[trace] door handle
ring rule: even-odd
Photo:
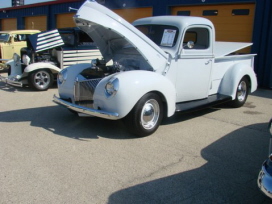
[[[209,59],[211,60],[209,60],[204,64],[207,65],[213,60]]]

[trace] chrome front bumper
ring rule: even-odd
[[[0,75],[0,81],[5,82],[7,84],[18,87],[23,87],[23,86],[22,82],[20,82],[15,79],[10,79],[6,77],[4,77]]]
[[[265,161],[262,166],[262,168],[259,174],[257,182],[258,186],[263,193],[270,198],[272,198],[272,177],[268,172],[269,166],[266,165],[267,161]],[[270,171],[271,173],[271,168]]]
[[[54,94],[53,100],[54,102],[67,108],[77,112],[80,113],[91,116],[93,116],[108,119],[115,120],[119,119],[119,114],[117,113],[113,113],[100,110],[94,109],[89,108],[77,105],[66,101],[61,99],[55,95]]]

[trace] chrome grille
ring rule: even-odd
[[[97,78],[99,79],[94,79],[83,81],[77,81],[75,82],[74,91],[74,97],[75,101],[79,102],[82,101],[92,101],[93,99],[93,97],[94,91],[96,87],[101,80],[103,78]]]

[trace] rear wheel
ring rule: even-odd
[[[237,87],[236,92],[236,98],[232,101],[231,102],[230,106],[237,108],[243,106],[247,99],[247,98],[249,91],[249,83],[247,78],[245,77],[243,77],[240,81]]]
[[[29,85],[33,88],[39,91],[44,91],[48,89],[53,83],[53,75],[50,70],[45,70],[45,69],[43,70],[38,70],[31,73],[29,77]]]
[[[155,132],[158,128],[162,120],[163,116],[163,105],[160,98],[157,94],[153,93],[149,93],[145,95],[137,102],[137,103],[128,115],[124,118],[124,122],[130,132],[140,137],[147,136]]]

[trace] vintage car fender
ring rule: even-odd
[[[219,88],[219,93],[222,94],[227,95],[232,97],[232,99],[235,99],[236,95],[236,90],[239,83],[241,79],[245,76],[247,76],[249,79],[250,85],[251,83],[249,92],[252,92],[256,90],[257,88],[257,81],[256,76],[252,68],[246,64],[242,63],[238,63],[234,65],[233,65],[224,75]]]
[[[42,62],[36,62],[38,63],[34,63],[27,66],[24,71],[25,73],[29,73],[39,69],[50,69],[53,73],[57,73],[61,71],[61,69],[54,65],[50,63]]]
[[[110,112],[115,112],[119,114],[119,118],[125,117],[132,109],[135,105],[141,98],[141,97],[150,92],[157,92],[161,97],[164,102],[166,102],[167,112],[167,116],[169,117],[174,114],[175,110],[176,92],[175,87],[171,81],[167,78],[158,73],[146,71],[136,70],[134,71],[121,72],[105,78],[99,83],[95,90],[94,95],[94,107],[98,109],[104,110]],[[108,81],[113,78],[118,79],[119,83],[119,88],[116,94],[112,96],[107,97],[105,93],[105,87]]]

